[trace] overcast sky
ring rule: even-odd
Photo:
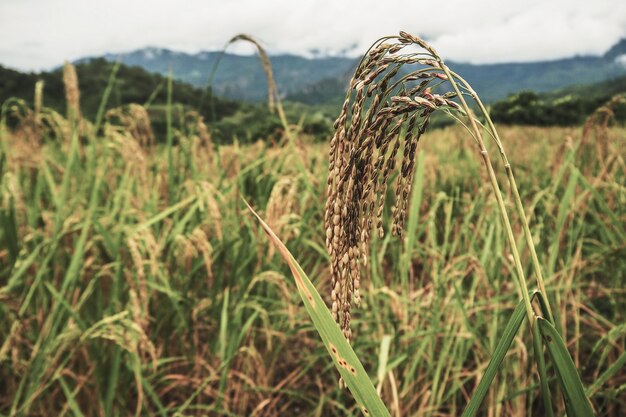
[[[430,40],[439,52],[448,59],[479,63],[552,59],[580,54],[602,54],[622,37],[626,37],[626,0],[534,0],[518,1],[498,0],[396,1],[374,0],[177,0],[0,0],[0,64],[22,69],[46,69],[80,57],[129,51],[147,46],[163,47],[189,52],[220,49],[229,38],[238,33],[248,33],[259,39],[270,52],[305,54],[316,48],[325,54],[336,55],[352,47],[351,56],[361,53],[378,37],[403,30],[418,34]],[[229,50],[241,53],[250,52],[249,45],[241,45]]]

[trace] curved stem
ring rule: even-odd
[[[490,131],[499,149],[500,155],[505,167],[510,187],[513,193],[516,209],[521,220],[525,237],[531,256],[539,290],[545,295],[547,315],[550,321],[554,321],[546,290],[545,283],[533,240],[532,236],[516,182],[512,172],[512,168],[504,151],[501,140],[489,115],[478,95],[464,79],[457,74],[452,72],[455,78],[459,79],[466,87],[478,105],[481,111],[485,117]]]
[[[519,289],[522,295],[528,319],[531,327],[535,324],[535,315],[533,311],[525,277],[513,232],[496,176],[483,140],[482,135],[475,121],[471,111],[459,89],[459,88],[448,68],[440,58],[439,60],[442,69],[448,78],[452,86],[457,94],[470,122],[470,125],[476,137],[483,161],[488,173],[489,179],[496,198],[514,260],[515,267],[518,277]]]

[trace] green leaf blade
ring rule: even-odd
[[[343,335],[339,327],[333,319],[325,303],[308,277],[286,247],[256,212],[248,205],[249,210],[254,214],[269,237],[272,243],[290,267],[300,295],[311,319],[343,380],[357,402],[363,414],[367,416],[386,417],[391,415],[376,391],[372,382],[359,359]]]
[[[563,340],[553,325],[543,318],[538,317],[536,322],[548,351],[549,355],[556,370],[561,389],[566,403],[566,408],[570,417],[592,417],[594,414],[573,361],[567,349]]]

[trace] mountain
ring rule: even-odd
[[[149,71],[166,75],[171,69],[175,78],[189,83],[197,87],[205,87],[215,63],[219,60],[212,84],[212,88],[216,95],[240,100],[263,101],[267,96],[267,82],[259,58],[254,55],[248,56],[217,52],[201,52],[194,55],[165,49],[150,47],[123,54],[107,54],[103,57],[110,61],[119,61],[130,66],[139,66]],[[292,55],[275,55],[270,57],[273,71],[280,92],[283,96],[325,79],[346,76],[351,72],[356,64],[355,59],[341,57],[309,58]]]
[[[525,63],[471,64],[448,61],[448,65],[470,82],[486,103],[504,99],[507,95],[523,90],[545,92],[576,84],[588,84],[607,80],[626,73],[626,39],[622,39],[602,56],[579,56],[555,60]],[[293,55],[274,55],[270,57],[276,81],[281,94],[289,100],[312,104],[340,102],[345,93],[347,83],[357,63],[356,58],[336,57],[306,58]],[[120,60],[123,64],[139,66],[149,71],[165,75],[172,68],[174,77],[198,87],[206,86],[209,75],[221,52],[203,52],[192,54],[152,47],[121,54],[108,54],[103,57],[111,61]],[[266,80],[258,57],[237,55],[226,53],[221,58],[213,80],[213,91],[220,96],[251,101],[261,101],[266,98],[267,90]]]
[[[447,65],[471,84],[474,89],[485,102],[492,102],[500,100],[516,92],[530,90],[541,93],[561,89],[568,86],[583,84],[584,85],[610,80],[626,73],[626,39],[622,39],[602,56],[580,56],[555,60],[524,63],[476,64],[459,63],[452,61],[447,61]],[[341,102],[350,76],[325,79],[307,86],[289,95],[289,99],[311,104],[330,101]]]
[[[532,90],[538,92],[545,92],[562,88],[571,85],[595,83],[611,79],[626,73],[626,66],[619,60],[604,56],[596,57],[587,56],[540,62],[480,65],[449,63],[450,67],[465,78],[485,101],[490,102],[501,99],[520,90]]]
[[[622,39],[607,51],[604,55],[605,58],[611,60],[619,60],[623,62],[626,57],[626,38]]]

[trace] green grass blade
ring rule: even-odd
[[[75,417],[82,417],[85,415],[81,412],[80,408],[75,399],[78,389],[76,392],[72,392],[70,388],[62,377],[59,378],[59,382],[66,398],[68,402],[68,405]]]
[[[411,264],[411,256],[417,240],[417,228],[419,217],[423,191],[424,169],[425,152],[419,152],[412,187],[410,209],[408,220],[406,236],[406,243],[403,261],[401,264],[401,278],[404,285],[408,282],[409,268]]]
[[[255,215],[275,247],[290,267],[297,287],[306,309],[314,324],[337,369],[357,402],[363,414],[367,416],[390,416],[389,412],[378,395],[367,373],[352,348],[343,335],[340,329],[333,319],[326,305],[310,280],[285,246],[255,211],[248,205],[251,212]]]
[[[18,256],[19,251],[18,234],[18,230],[15,209],[14,203],[12,198],[10,198],[6,210],[0,207],[0,225],[2,228],[2,234],[0,234],[0,239],[4,240],[3,246],[7,248],[9,255],[9,267],[12,268]]]
[[[173,74],[171,68],[170,69],[167,81],[167,94],[166,117],[166,142],[167,156],[168,178],[168,194],[169,200],[171,203],[174,184],[174,172],[173,149],[172,151],[173,143],[172,106]]]
[[[540,291],[536,291],[534,294],[538,300],[539,302],[540,307],[545,319],[549,320],[550,323],[554,326],[553,318],[551,316],[550,311],[548,307],[548,303],[547,296]]]
[[[113,406],[115,398],[115,394],[117,387],[119,378],[122,352],[118,346],[113,347],[113,357],[108,378],[106,389],[106,393],[104,399],[104,407],[105,415],[112,415]]]
[[[612,377],[620,371],[623,372],[626,367],[626,351],[624,351],[613,364],[608,367],[608,369],[599,376],[597,378],[587,389],[586,392],[587,395],[592,396],[599,390],[601,386],[605,383]]]
[[[594,415],[591,405],[586,395],[580,378],[573,361],[561,337],[553,326],[546,320],[538,317],[536,322],[540,332],[547,347],[549,355],[556,370],[559,381],[568,412],[568,417],[586,417]]]
[[[159,415],[163,417],[167,417],[168,415],[166,407],[162,403],[157,393],[149,382],[144,378],[141,379],[142,386],[144,391],[151,400],[153,405],[156,406]]]
[[[228,329],[229,317],[228,313],[229,297],[229,288],[226,288],[224,292],[221,314],[219,335],[218,342],[218,353],[223,367],[218,390],[220,394],[217,399],[216,406],[220,408],[224,392],[226,390],[229,373],[228,365],[230,361],[227,357],[228,345]],[[185,410],[189,405],[194,396],[191,396],[183,406],[181,412]]]
[[[537,367],[540,378],[540,382],[544,407],[544,412],[547,417],[553,417],[554,415],[552,407],[552,402],[551,395],[548,384],[548,378],[545,363],[543,348],[541,342],[541,338],[538,326],[534,325],[533,328],[533,343],[535,354],[535,360],[537,364]]]
[[[503,335],[498,343],[484,374],[461,417],[468,417],[475,416],[479,408],[487,394],[490,387],[497,372],[501,367],[502,362],[514,339],[521,326],[525,316],[525,309],[524,302],[520,301],[514,311],[505,328]]]
[[[576,187],[578,183],[578,176],[573,170],[565,191],[560,201],[558,208],[558,214],[556,222],[555,236],[559,236],[562,234],[567,218],[571,212],[570,210],[572,201],[574,199]],[[557,261],[559,257],[559,247],[561,243],[559,239],[554,239],[549,249],[548,270],[551,276],[555,272]]]
[[[94,124],[94,128],[93,130],[94,134],[97,134],[100,128],[108,102],[110,95],[114,85],[117,73],[121,65],[120,60],[114,64],[112,69],[105,89],[99,106],[97,112]]]

